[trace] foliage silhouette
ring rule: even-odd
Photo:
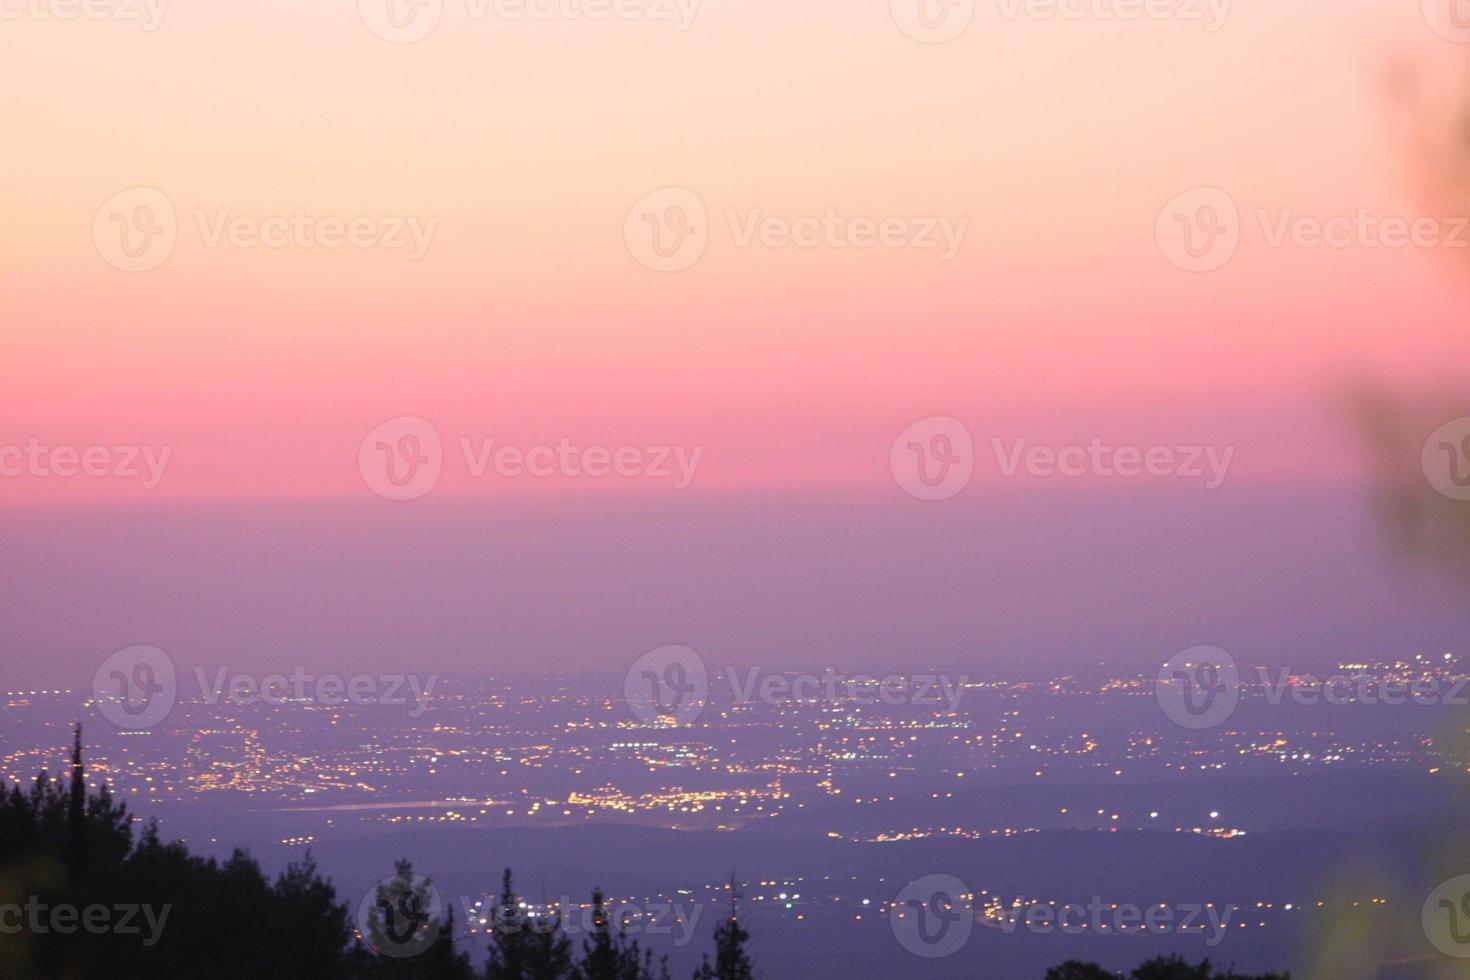
[[[360,938],[351,911],[308,855],[269,882],[254,859],[239,849],[225,862],[193,856],[182,842],[164,843],[153,821],[134,834],[132,817],[105,784],[88,793],[80,729],[76,730],[69,779],[40,774],[28,790],[0,781],[0,905],[18,907],[26,917],[18,934],[0,930],[0,976],[17,980],[114,978],[255,980],[263,976],[288,980],[528,980],[670,980],[667,958],[658,962],[615,922],[600,888],[592,894],[590,928],[577,961],[560,916],[529,916],[507,868],[490,930],[487,967],[477,976],[450,904],[442,908],[432,883],[403,859],[364,905]],[[715,926],[713,963],[706,955],[693,980],[755,980],[757,974],[747,947],[752,936],[740,916],[740,893],[731,875],[729,913]],[[1289,975],[1244,976],[1175,957],[1153,959],[1132,971],[1131,980],[1290,980]],[[1048,971],[1045,980],[1118,980],[1096,964],[1069,961]],[[107,918],[102,928],[79,928],[89,912]],[[75,910],[65,929],[52,913],[61,906]]]
[[[1206,960],[1199,964],[1191,964],[1177,956],[1154,958],[1137,967],[1129,976],[1130,980],[1290,980],[1290,974],[1241,975],[1231,970],[1223,973],[1213,970],[1210,961]],[[1095,964],[1072,960],[1052,968],[1047,972],[1045,980],[1120,980],[1121,974],[1112,973]]]

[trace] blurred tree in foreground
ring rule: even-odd
[[[192,855],[182,842],[163,843],[153,822],[135,836],[126,806],[115,803],[106,784],[89,794],[78,729],[69,780],[40,773],[29,790],[0,782],[0,975],[15,980],[115,978],[341,980],[474,980],[477,976],[458,930],[452,904],[444,907],[432,882],[403,860],[362,905],[356,931],[350,910],[309,856],[270,882],[250,855],[238,850],[225,863]],[[590,929],[578,962],[558,916],[528,916],[506,869],[483,976],[490,980],[669,980],[669,965],[628,937],[599,890],[593,893]],[[731,915],[715,929],[716,966],[704,965],[697,975],[715,980],[755,980],[745,945],[751,936],[738,919],[732,880]]]
[[[1232,971],[1221,972],[1213,970],[1210,961],[1206,960],[1198,965],[1192,965],[1178,956],[1155,958],[1136,968],[1129,976],[1129,980],[1290,980],[1290,974],[1241,975]],[[1044,980],[1120,980],[1122,975],[1110,972],[1095,964],[1076,961],[1069,961],[1048,971]]]

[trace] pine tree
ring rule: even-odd
[[[583,957],[574,975],[577,980],[620,980],[618,951],[606,913],[605,897],[600,888],[595,888],[592,895],[591,933],[583,942]]]
[[[511,869],[506,868],[503,875],[502,893],[492,916],[491,942],[486,973],[487,980],[564,980],[571,975],[573,966],[570,940],[563,932],[559,915],[538,921],[524,912],[514,887]]]
[[[560,917],[556,916],[534,924],[530,932],[526,980],[565,980],[573,974],[573,960],[571,942],[563,931]]]
[[[754,980],[754,967],[744,947],[751,937],[749,931],[740,923],[738,907],[739,894],[733,874],[727,886],[731,894],[729,918],[715,928],[715,962],[712,968],[707,958],[694,975],[695,980]]]
[[[348,911],[310,860],[288,869],[272,887],[251,857],[239,852],[224,864],[192,855],[182,842],[162,842],[156,824],[148,823],[136,837],[126,807],[115,803],[106,784],[89,794],[80,730],[74,736],[69,778],[41,773],[28,790],[0,781],[0,874],[17,892],[46,906],[131,905],[137,912],[129,931],[26,932],[6,938],[2,975],[19,980],[59,977],[207,977],[230,980],[269,976],[286,980],[347,980],[350,974]]]
[[[414,965],[419,969],[417,975],[435,980],[475,980],[475,973],[467,953],[455,951],[455,917],[453,905],[449,904],[443,925],[430,948],[422,958],[422,962]]]
[[[74,730],[70,791],[67,809],[68,824],[66,860],[67,870],[73,888],[79,887],[86,872],[87,842],[87,793],[85,783],[85,768],[82,757],[81,727],[78,722]]]
[[[607,914],[605,897],[600,889],[594,889],[592,897],[591,935],[583,942],[583,958],[572,975],[575,980],[652,980],[652,955],[644,954],[635,940],[629,940],[620,925],[615,931]]]
[[[502,892],[498,903],[491,915],[491,936],[486,974],[487,980],[529,980],[530,946],[531,937],[525,928],[525,918],[520,909],[514,888],[511,869],[505,868],[503,875]]]

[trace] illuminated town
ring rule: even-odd
[[[371,874],[332,866],[333,847],[399,833],[407,850],[457,832],[489,833],[487,840],[608,841],[673,832],[690,841],[691,860],[649,874],[636,891],[612,887],[609,900],[635,909],[712,907],[722,900],[731,871],[756,922],[776,934],[844,920],[873,942],[889,941],[894,896],[915,871],[915,848],[927,848],[969,883],[977,921],[1002,931],[1015,910],[1083,903],[1197,903],[1231,910],[1227,941],[1249,953],[1293,941],[1326,916],[1384,916],[1395,904],[1389,888],[1281,873],[1183,882],[1147,874],[1150,855],[1201,855],[1207,869],[1260,862],[1266,842],[1299,826],[1374,824],[1400,802],[1429,807],[1459,798],[1470,788],[1470,742],[1452,704],[1303,704],[1270,696],[1269,685],[1244,670],[1240,706],[1228,722],[1198,732],[1181,729],[1160,710],[1153,673],[1099,668],[1090,675],[966,679],[956,705],[881,704],[857,698],[741,702],[714,680],[704,712],[687,725],[665,716],[642,721],[620,695],[616,678],[444,678],[421,718],[384,705],[297,703],[240,705],[181,695],[167,720],[147,731],[118,730],[70,690],[6,692],[3,776],[22,784],[63,763],[71,722],[81,716],[89,743],[91,779],[127,801],[135,820],[158,819],[161,832],[222,856],[237,844],[270,861],[312,852],[348,881]],[[1317,674],[1365,677],[1364,687],[1432,680],[1448,692],[1464,671],[1459,659],[1436,657],[1325,665]],[[463,895],[469,933],[484,931],[495,880],[489,866],[440,872]],[[710,864],[722,835],[735,829],[790,843],[796,860],[774,854]],[[1136,866],[1137,874],[1109,871],[1081,894],[1068,893],[1056,872],[1090,855],[1108,855]],[[577,882],[549,882],[531,911],[550,917],[579,906]],[[1391,789],[1364,796],[1364,779]],[[1287,683],[1312,684],[1305,672]]]

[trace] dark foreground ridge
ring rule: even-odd
[[[40,773],[29,790],[0,782],[0,976],[17,980],[119,978],[295,978],[321,980],[671,980],[668,963],[613,926],[601,890],[592,892],[586,933],[576,949],[558,916],[529,916],[507,868],[489,930],[486,966],[478,972],[470,956],[472,938],[456,922],[453,906],[437,902],[432,883],[404,860],[357,911],[340,900],[332,883],[320,875],[310,855],[269,882],[253,857],[238,849],[225,863],[192,855],[183,842],[163,842],[151,820],[136,835],[125,804],[115,803],[105,782],[89,793],[78,728],[69,778]],[[740,915],[739,895],[732,875],[729,910],[714,929],[713,947],[692,980],[743,980],[783,976],[778,963],[759,970],[748,948],[752,937]],[[1246,976],[1161,957],[1134,969],[1129,980],[1290,980],[1277,974]],[[1121,975],[1075,960],[1049,970],[1044,980],[1116,980]]]

